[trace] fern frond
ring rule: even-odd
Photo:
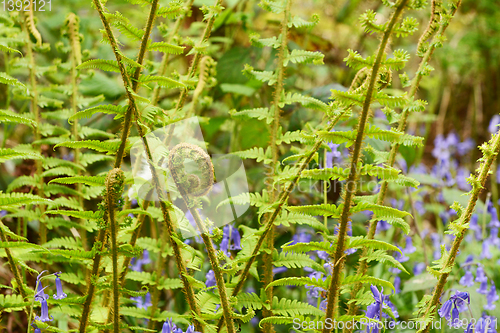
[[[402,264],[391,255],[387,254],[384,250],[378,250],[370,253],[365,257],[360,258],[360,260],[366,260],[368,263],[372,261],[376,261],[382,263],[386,263],[392,266],[393,267],[397,268],[406,273],[409,274],[408,272]]]
[[[272,163],[272,153],[270,147],[267,147],[265,151],[262,147],[255,147],[244,151],[234,152],[232,153],[235,155],[243,159],[256,159],[256,162],[264,162],[264,164],[268,164]]]
[[[0,163],[2,163],[8,160],[15,159],[40,159],[43,157],[39,154],[34,152],[28,151],[18,151],[14,149],[8,148],[0,148]]]
[[[21,193],[4,193],[0,192],[0,208],[4,209],[13,208],[29,204],[50,203],[54,201],[48,199],[42,198],[36,195]]]
[[[280,225],[288,227],[291,224],[308,225],[316,230],[327,231],[327,228],[316,218],[312,216],[307,215],[298,213],[289,212],[285,210],[282,210],[282,213],[275,219],[274,224],[276,225]]]
[[[361,201],[357,205],[352,208],[353,213],[362,211],[367,210],[374,212],[378,218],[384,219],[389,218],[400,218],[411,215],[410,213],[398,210],[398,209],[381,205]]]
[[[0,72],[0,83],[12,86],[16,86],[25,88],[25,85],[23,84],[15,78],[11,76],[4,72]]]
[[[343,204],[336,206],[332,204],[319,204],[317,205],[290,206],[286,207],[287,210],[293,212],[300,213],[313,216],[325,216],[339,218],[343,208]]]
[[[68,122],[71,123],[71,121],[85,118],[89,118],[91,117],[96,113],[114,114],[122,116],[124,116],[125,113],[127,108],[126,106],[114,105],[100,105],[95,107],[94,107],[86,109],[87,110],[80,111],[70,117],[69,116]]]
[[[289,92],[285,97],[281,99],[279,106],[282,108],[287,104],[300,103],[303,107],[312,109],[320,111],[327,113],[329,110],[329,106],[325,103],[315,98],[309,96],[305,96],[299,93],[293,93],[293,94]]]
[[[395,289],[393,285],[389,282],[385,280],[377,278],[371,276],[361,275],[352,275],[345,277],[342,281],[342,285],[346,285],[356,283],[368,283],[392,289],[395,293]]]
[[[184,52],[185,48],[184,46],[180,46],[164,42],[154,42],[156,43],[151,43],[148,48],[149,51],[158,51],[167,54],[174,54],[176,55],[181,54]]]
[[[323,241],[323,242],[298,243],[289,245],[286,244],[282,246],[283,251],[290,252],[305,253],[311,251],[324,251],[332,255],[336,248],[336,243],[334,242]]]
[[[104,186],[105,182],[105,176],[77,176],[73,177],[57,178],[50,181],[49,184],[55,182],[55,183],[66,184],[74,184],[78,183],[87,185],[92,186]]]
[[[297,268],[309,267],[321,272],[326,273],[322,265],[318,264],[316,261],[312,260],[308,254],[302,253],[290,253],[284,252],[278,253],[276,250],[273,254],[273,262],[274,266],[278,267]]]
[[[44,213],[47,214],[58,215],[62,215],[88,220],[98,220],[103,217],[103,212],[101,211],[88,211],[68,210],[51,210]]]
[[[142,84],[146,84],[155,82],[160,86],[166,88],[181,88],[186,89],[186,85],[183,83],[172,79],[167,77],[161,76],[148,75],[144,75],[139,78],[139,83]]]
[[[236,296],[237,300],[237,305],[235,306],[241,310],[243,307],[255,310],[259,310],[263,308],[263,303],[262,301],[257,294],[253,293],[240,293]]]
[[[286,56],[283,62],[284,66],[287,66],[289,61],[296,64],[307,64],[312,63],[318,65],[323,63],[324,56],[321,52],[317,52],[302,50],[294,49],[291,53]]]
[[[268,285],[267,288],[279,286],[304,286],[308,285],[309,286],[318,287],[327,290],[330,282],[331,276],[327,276],[324,280],[320,278],[302,277],[289,277],[275,280]]]
[[[285,299],[285,298],[278,299],[278,297],[274,296],[272,304],[272,310],[274,315],[292,316],[296,317],[300,315],[305,315],[324,316],[324,312],[316,307],[306,303],[296,300]]]
[[[273,114],[271,113],[269,108],[255,108],[253,109],[249,109],[238,111],[234,110],[234,109],[229,111],[229,113],[232,117],[237,119],[240,118],[255,118],[259,120],[266,120],[266,123],[271,124],[273,120]]]
[[[120,143],[119,141],[109,141],[87,140],[80,141],[69,141],[57,144],[54,148],[60,147],[64,147],[76,149],[76,148],[80,149],[84,148],[91,149],[101,152],[105,152],[109,155],[114,153],[118,150]]]
[[[33,120],[31,119],[29,114],[24,114],[20,115],[12,111],[8,110],[0,110],[0,123],[19,123],[31,126],[33,128],[37,126],[37,123]]]
[[[93,59],[91,59],[77,66],[77,69],[81,70],[84,69],[100,69],[104,71],[117,72],[119,73],[120,71],[118,64],[116,60],[115,60]]]

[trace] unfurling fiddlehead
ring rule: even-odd
[[[170,151],[169,156],[168,165],[173,179],[181,195],[193,217],[206,247],[210,262],[215,275],[216,283],[218,289],[223,310],[223,313],[228,333],[234,333],[235,330],[232,318],[232,311],[230,307],[224,279],[222,273],[220,264],[214,247],[212,241],[196,207],[196,198],[207,194],[212,187],[214,180],[214,172],[213,165],[208,154],[201,148],[193,144],[186,143],[182,143],[177,145]],[[186,169],[192,170],[194,168],[185,168],[191,166],[187,163],[190,159],[197,167],[193,173],[187,173]]]
[[[212,187],[214,180],[214,170],[209,155],[201,148],[193,144],[186,143],[182,143],[177,145],[170,151],[168,163],[171,174],[182,196],[186,198],[190,196],[199,197],[206,195]],[[187,174],[183,164],[188,160],[195,162],[199,174]]]

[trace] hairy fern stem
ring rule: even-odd
[[[358,166],[364,135],[365,128],[369,114],[369,110],[373,95],[377,87],[375,87],[378,77],[378,71],[387,45],[391,34],[397,22],[401,16],[404,8],[409,0],[401,0],[398,4],[388,24],[385,29],[369,79],[369,83],[358,124],[357,132],[351,162],[350,171],[346,186],[343,210],[341,216],[336,250],[333,260],[334,265],[328,294],[325,318],[332,318],[337,315],[340,284],[339,286],[340,276],[343,269],[345,260],[344,248],[347,231],[347,226],[351,212],[351,207],[357,187],[358,170]],[[322,333],[327,333],[331,332],[332,328],[325,325]]]
[[[476,205],[479,195],[484,187],[492,165],[494,160],[496,160],[500,150],[500,132],[497,132],[488,143],[485,143],[480,147],[484,156],[480,159],[481,163],[480,167],[476,171],[477,175],[471,175],[469,179],[473,189],[468,193],[471,195],[466,208],[459,216],[455,222],[457,229],[461,230],[459,234],[455,234],[455,238],[449,251],[444,258],[445,262],[439,272],[440,276],[437,284],[433,292],[431,300],[427,302],[425,311],[421,318],[423,324],[417,333],[425,333],[429,331],[431,324],[442,294],[445,285],[448,277],[453,267],[462,242],[468,230],[470,221]]]
[[[279,148],[276,141],[278,137],[278,133],[280,126],[280,109],[279,105],[282,93],[285,75],[285,68],[284,64],[288,41],[288,24],[292,2],[292,0],[285,0],[285,8],[281,23],[281,45],[278,52],[278,57],[277,80],[274,89],[274,97],[272,105],[274,114],[271,133],[271,140],[270,144],[272,153],[271,176],[275,175],[278,162]],[[266,238],[266,250],[262,256],[263,262],[263,287],[265,287],[267,308],[263,310],[263,318],[269,317],[273,315],[272,308],[273,292],[273,288],[268,286],[273,282],[273,260],[272,256],[274,248],[274,225],[271,225],[270,229]],[[272,181],[268,188],[271,202],[275,201],[277,192]],[[263,331],[269,333],[274,333],[273,323],[266,323],[263,326]]]
[[[430,60],[437,46],[434,39],[430,44],[421,61],[419,67],[413,80],[408,94],[409,98],[414,98],[420,84],[421,80],[424,75],[424,69]],[[451,20],[454,16],[460,4],[460,0],[452,9],[452,10],[449,20],[441,24],[435,36],[444,36],[444,33]],[[409,108],[405,108],[402,112],[400,121],[398,125],[398,131],[402,132],[405,130],[410,112],[411,112]],[[383,205],[384,203],[388,187],[388,182],[383,182],[377,197],[377,205]],[[394,165],[400,144],[398,143],[394,143],[391,148],[389,155],[388,164],[391,168]],[[366,239],[373,239],[375,235],[378,223],[377,219],[373,218],[371,219]],[[364,260],[359,263],[356,275],[361,276],[365,275],[368,267],[368,262]],[[422,36],[421,41],[425,35],[428,38],[432,36],[430,32],[428,31],[432,25],[436,15],[434,14],[435,8],[434,2],[433,1],[431,21],[428,27]],[[361,289],[363,284],[357,282],[353,287],[351,293],[351,298],[355,298]],[[357,313],[358,307],[356,302],[349,303],[348,315],[354,315]],[[366,257],[369,250],[364,247],[361,257]]]

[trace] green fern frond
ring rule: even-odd
[[[15,86],[25,88],[25,85],[23,84],[15,78],[11,76],[4,72],[0,72],[0,83],[12,86]]]
[[[62,166],[54,168],[45,171],[40,175],[43,177],[47,177],[66,176],[72,176],[76,175],[76,173],[74,169],[70,167]]]
[[[378,240],[372,239],[368,239],[363,236],[358,236],[354,237],[349,237],[349,238],[346,244],[346,248],[362,248],[364,247],[372,249],[387,250],[399,252],[401,254],[402,254],[401,250],[397,246]]]
[[[0,123],[19,123],[31,126],[33,128],[37,126],[36,122],[30,118],[32,116],[28,114],[23,114],[21,115],[9,110],[0,110]]]
[[[0,307],[4,312],[21,311],[25,308],[30,305],[30,301],[24,301],[23,297],[21,295],[17,294],[7,294],[9,295],[0,294]]]
[[[0,192],[0,209],[6,209],[13,208],[25,205],[32,204],[50,203],[54,201],[48,199],[42,198],[36,195],[29,194],[23,193],[4,193]]]
[[[180,46],[164,42],[154,42],[156,43],[151,43],[148,48],[149,51],[158,51],[167,54],[174,54],[176,55],[181,54],[184,52],[185,48],[184,46]]]
[[[305,253],[311,251],[325,251],[332,256],[336,248],[336,243],[334,242],[323,241],[323,242],[298,243],[289,245],[286,244],[282,246],[283,251],[290,252]]]
[[[101,138],[112,139],[116,137],[116,135],[105,131],[93,128],[86,126],[78,126],[78,134],[80,139],[93,138]]]
[[[85,171],[85,168],[71,161],[53,157],[46,157],[42,160],[42,164],[44,168],[44,169],[48,169],[62,166],[66,166],[83,171]]]
[[[87,154],[82,154],[81,157],[80,162],[83,167],[86,167],[92,164],[99,162],[109,162],[114,160],[115,159],[111,156],[101,155],[103,154],[85,153]]]
[[[395,226],[403,230],[404,233],[408,235],[410,231],[410,227],[408,223],[402,218],[394,217],[384,217],[380,218],[377,218],[377,220],[383,220],[394,226]]]
[[[43,244],[44,247],[49,248],[59,248],[63,247],[69,249],[79,250],[83,249],[81,240],[75,238],[67,237],[61,237],[57,238],[54,238],[47,242]]]
[[[118,150],[120,143],[119,141],[109,141],[87,140],[80,141],[69,141],[57,144],[54,148],[60,147],[64,147],[76,149],[83,149],[81,148],[92,149],[101,152],[105,152],[109,155],[110,154],[114,154]]]
[[[381,205],[376,204],[362,201],[352,208],[353,213],[362,211],[367,210],[374,212],[378,218],[384,219],[389,218],[401,218],[407,216],[411,216],[411,214],[407,212],[398,210],[398,209]]]
[[[315,98],[309,96],[305,96],[299,93],[293,93],[293,94],[289,92],[285,97],[281,99],[279,106],[282,108],[286,105],[296,103],[300,103],[303,107],[321,111],[325,113],[329,112],[329,106],[325,103]]]
[[[142,84],[147,84],[155,82],[156,83],[160,86],[166,88],[181,88],[186,89],[186,85],[183,83],[164,76],[146,75],[144,75],[139,78],[139,83]]]
[[[276,0],[278,1],[268,0],[262,0],[259,4],[260,7],[267,11],[271,12],[275,14],[279,14],[281,13],[285,10],[285,6],[284,1]]]
[[[296,64],[307,64],[311,63],[316,65],[323,64],[324,55],[320,52],[316,52],[303,50],[294,49],[291,53],[286,56],[283,62],[284,66],[287,66],[289,61]]]
[[[80,111],[70,117],[69,116],[68,122],[70,123],[74,120],[80,120],[78,119],[88,118],[92,117],[95,113],[115,114],[117,115],[124,116],[125,113],[127,108],[126,106],[114,105],[101,105],[94,107],[86,109],[87,110]]]
[[[360,93],[356,93],[347,91],[335,90],[331,90],[332,94],[330,99],[333,99],[340,104],[340,106],[347,108],[353,105],[357,105],[361,106],[363,104],[364,100],[364,95]]]
[[[288,227],[291,224],[308,225],[316,230],[320,230],[326,232],[327,228],[315,217],[303,214],[290,212],[283,210],[281,214],[275,219],[274,224],[276,225],[280,225]]]
[[[144,36],[144,31],[133,26],[129,23],[121,22],[122,21],[117,21],[113,23],[113,24],[122,34],[130,39],[137,41],[138,41],[142,40],[143,34]]]
[[[296,317],[300,315],[305,315],[324,316],[324,312],[316,307],[306,303],[296,300],[285,299],[285,298],[278,299],[275,295],[271,307],[274,315],[278,315],[287,316],[292,316]]]
[[[291,253],[283,252],[279,253],[275,250],[273,253],[273,262],[274,266],[279,267],[294,268],[298,268],[309,267],[321,272],[326,273],[322,265],[318,264],[316,261],[312,260],[308,254],[302,253]]]
[[[28,151],[17,151],[16,149],[6,148],[0,148],[0,163],[2,163],[8,160],[15,159],[40,159],[43,157],[39,154],[34,152]]]
[[[343,204],[336,206],[333,204],[320,204],[316,205],[291,206],[286,207],[287,210],[293,212],[305,214],[313,216],[326,216],[330,217],[339,218],[343,208]]]
[[[259,310],[263,308],[263,303],[262,301],[257,294],[253,293],[240,293],[236,296],[237,300],[237,305],[235,306],[241,310],[243,307],[255,310]]]
[[[272,163],[272,153],[270,147],[267,147],[265,151],[262,147],[255,147],[244,151],[234,152],[232,153],[235,155],[243,159],[256,159],[256,162],[264,162],[264,164],[268,164]]]
[[[66,184],[74,184],[78,183],[87,185],[92,186],[104,186],[105,182],[105,176],[77,176],[73,177],[57,178],[50,181],[49,184],[55,182],[55,183]]]
[[[159,7],[156,13],[158,16],[165,17],[172,19],[176,18],[184,12],[184,8],[183,8],[182,4],[183,3],[171,1],[168,7],[164,7],[160,6]]]
[[[63,215],[76,218],[88,220],[98,220],[102,218],[103,216],[103,212],[101,211],[97,211],[93,212],[93,211],[63,210],[51,210],[44,213],[46,214],[59,215]]]
[[[251,66],[247,64],[246,63],[243,72],[247,77],[253,78],[264,83],[268,82],[269,87],[275,84],[277,80],[277,73],[276,73],[272,71],[264,71],[256,70]]]
[[[320,278],[304,277],[288,277],[276,280],[275,280],[268,285],[267,288],[279,286],[307,286],[305,285],[321,288],[327,290],[332,276],[327,276],[324,280]]]
[[[118,64],[116,60],[115,60],[93,59],[91,59],[77,66],[77,69],[81,70],[84,69],[100,69],[104,71],[117,72],[119,73],[120,71]]]
[[[366,260],[368,263],[372,261],[376,261],[382,263],[386,263],[408,274],[410,274],[408,272],[402,264],[391,255],[387,254],[384,250],[378,250],[370,253],[365,257],[360,258],[360,260]]]
[[[304,28],[312,28],[317,25],[319,21],[319,17],[317,15],[313,15],[310,21],[307,21],[297,16],[293,16],[291,20],[287,23],[289,28],[294,27],[299,29]]]
[[[356,275],[346,276],[342,281],[342,285],[346,285],[356,283],[368,283],[384,287],[391,289],[395,292],[395,288],[394,288],[393,284],[385,280],[377,278],[370,276],[362,275],[364,276]]]
[[[261,207],[269,203],[269,197],[268,192],[264,190],[262,194],[256,193],[242,193],[238,195],[228,198],[222,201],[218,204],[217,209],[222,206],[232,203],[238,205],[244,205],[249,204],[256,207]]]
[[[282,325],[293,323],[296,317],[292,317],[272,316],[268,316],[264,318],[262,318],[259,322],[259,327],[262,328],[264,324],[271,323],[271,324]]]
[[[277,145],[281,145],[283,142],[289,144],[292,142],[299,142],[305,144],[313,145],[315,142],[315,138],[313,135],[309,135],[305,133],[305,132],[301,130],[298,130],[293,132],[289,131],[284,133],[284,134],[280,131],[278,132],[278,136],[276,140]]]
[[[253,109],[249,109],[238,111],[234,110],[234,109],[229,111],[229,113],[232,117],[237,119],[242,118],[255,118],[259,120],[266,120],[266,123],[271,124],[273,120],[273,116],[271,113],[269,108],[255,108]]]

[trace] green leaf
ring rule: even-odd
[[[273,297],[272,308],[273,314],[278,315],[287,316],[287,315],[296,317],[301,315],[305,315],[324,316],[325,312],[312,305],[296,300],[292,300],[284,298],[279,299],[275,296]]]
[[[279,267],[296,268],[309,267],[315,269],[316,271],[320,271],[326,273],[322,265],[318,264],[318,263],[311,259],[309,255],[305,253],[292,253],[282,252],[278,254],[276,250],[273,254],[273,262],[274,266]]]
[[[0,163],[2,163],[8,160],[15,159],[41,159],[42,157],[40,154],[28,151],[16,151],[15,149],[7,148],[0,148]]]
[[[302,277],[289,277],[276,280],[268,284],[267,288],[278,286],[306,286],[306,285],[310,286],[317,287],[327,290],[332,276],[329,276],[324,280],[320,278]]]
[[[13,208],[25,205],[32,204],[51,203],[52,200],[42,198],[36,195],[21,193],[0,193],[0,208],[2,209]]]
[[[120,70],[120,69],[116,60],[93,59],[92,59],[91,59],[77,66],[77,69],[100,69],[104,71],[118,72],[119,74]]]
[[[155,82],[160,86],[166,88],[181,88],[186,89],[186,85],[183,83],[172,79],[167,77],[161,76],[148,75],[144,75],[139,78],[139,83],[142,84],[146,84],[150,83]]]
[[[37,124],[34,120],[30,119],[31,114],[30,116],[29,114],[24,114],[20,115],[12,111],[8,110],[0,110],[0,123],[19,123],[31,126],[33,128],[37,126]]]
[[[289,61],[290,62],[298,64],[307,64],[311,63],[319,65],[319,64],[323,64],[323,60],[324,56],[321,52],[315,52],[302,50],[294,49],[291,53],[286,56],[284,62],[284,66],[287,66]]]
[[[345,277],[342,281],[342,285],[346,285],[356,283],[369,283],[371,284],[389,288],[393,290],[395,293],[395,289],[393,285],[389,282],[385,280],[369,276],[350,275],[352,276],[350,276]]]
[[[148,48],[149,51],[157,51],[168,54],[177,54],[175,55],[182,54],[184,51],[185,47],[167,43],[165,42],[156,42],[151,44],[150,44]]]
[[[73,177],[57,178],[52,180],[48,183],[54,183],[52,182],[63,184],[73,184],[78,183],[87,185],[92,186],[104,186],[106,177],[104,176],[77,176]]]
[[[101,105],[94,107],[86,109],[87,110],[80,111],[70,117],[69,117],[68,121],[70,124],[73,120],[78,119],[89,118],[93,116],[94,114],[99,112],[107,114],[114,114],[122,116],[124,116],[127,108],[126,106],[114,105]]]
[[[336,206],[332,204],[317,204],[319,205],[314,205],[292,206],[288,206],[286,209],[289,211],[314,216],[326,216],[330,217],[339,218],[343,208],[343,204]]]
[[[260,120],[266,120],[267,124],[271,124],[273,120],[273,115],[270,111],[269,108],[255,108],[253,109],[249,109],[238,111],[238,113],[235,109],[229,111],[229,113],[232,117],[237,119],[240,118],[246,119],[251,118],[256,118]]]
[[[80,141],[69,141],[57,144],[54,148],[60,147],[64,147],[76,149],[76,148],[83,149],[81,148],[92,149],[101,152],[106,152],[107,154],[111,154],[116,153],[120,145],[120,141],[109,141],[87,140]]]

